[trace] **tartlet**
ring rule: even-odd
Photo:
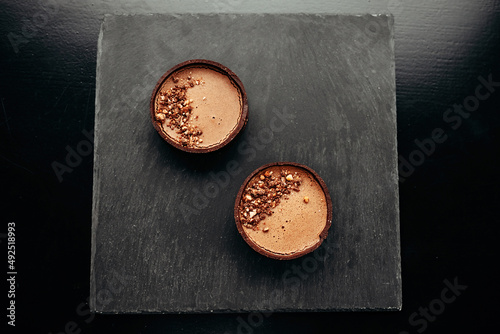
[[[313,251],[319,247],[328,234],[332,221],[332,202],[326,184],[316,172],[307,166],[292,162],[276,162],[262,166],[250,174],[242,185],[236,198],[234,209],[234,215],[238,231],[249,246],[259,253],[268,257],[281,260],[298,258]]]
[[[236,74],[222,64],[210,60],[194,59],[177,64],[166,72],[159,80],[153,91],[150,103],[150,116],[154,127],[163,139],[173,146],[186,152],[201,153],[211,152],[226,146],[244,128],[248,120],[248,103],[246,94],[243,84]]]

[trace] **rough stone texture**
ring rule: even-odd
[[[387,16],[287,15],[181,15],[106,16],[99,39],[97,72],[91,285],[90,303],[93,310],[106,313],[139,312],[188,312],[278,310],[376,310],[401,308],[401,293],[393,29],[392,18]],[[253,251],[238,234],[232,214],[235,196],[245,177],[260,165],[274,161],[293,161],[309,165],[324,178],[332,197],[334,213],[332,228],[324,246],[311,255],[291,261],[278,261],[266,258]],[[173,65],[191,58],[211,59],[227,66],[237,74],[245,86],[249,102],[249,122],[244,132],[222,151],[205,155],[195,155],[177,151],[162,140],[149,121],[148,106],[150,95],[159,77]]]

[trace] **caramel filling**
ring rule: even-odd
[[[155,101],[156,111],[156,120],[161,123],[162,130],[173,140],[187,147],[204,148],[215,146],[227,139],[237,127],[242,115],[242,94],[236,85],[227,75],[202,65],[193,65],[172,73],[163,84],[160,89]],[[170,102],[164,100],[174,92],[179,89],[183,91],[180,99],[173,98]]]
[[[259,210],[265,214],[257,218],[258,222],[251,223],[248,218],[252,209],[248,206],[249,200],[245,201],[246,192],[244,192],[240,206],[240,220],[244,224],[243,231],[253,242],[268,251],[278,254],[288,255],[308,249],[320,241],[320,235],[327,224],[327,205],[325,195],[321,186],[309,172],[301,168],[289,166],[273,166],[259,173],[248,182],[246,189],[256,182],[263,181],[260,176],[270,171],[274,175],[280,175],[280,182],[284,184],[281,178],[282,171],[286,170],[285,174],[294,177],[288,183],[292,185],[288,194],[282,192],[279,202],[273,208],[271,199],[270,209]],[[297,190],[292,189],[296,187],[293,180],[301,180]],[[270,215],[266,214],[264,210],[271,210]],[[247,211],[247,217],[244,216]],[[257,216],[253,214],[252,218]]]

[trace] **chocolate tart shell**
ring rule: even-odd
[[[206,153],[215,151],[225,146],[235,138],[244,128],[248,121],[248,101],[246,92],[244,88],[243,84],[236,74],[227,67],[217,62],[204,59],[191,59],[178,64],[168,70],[158,81],[153,91],[150,102],[150,117],[154,127],[162,138],[171,145],[183,151],[193,153]],[[156,97],[165,81],[174,73],[186,67],[196,66],[197,65],[201,65],[225,75],[234,83],[240,92],[241,96],[241,116],[239,122],[232,132],[222,141],[216,145],[208,147],[189,147],[181,144],[166,134],[162,129],[160,123],[155,118],[155,103]]]
[[[318,248],[326,238],[332,223],[332,218],[333,214],[332,207],[332,201],[326,185],[322,178],[313,170],[309,167],[295,162],[274,162],[262,166],[253,171],[245,180],[240,188],[235,200],[234,211],[234,217],[238,231],[248,245],[257,252],[267,257],[279,260],[289,260],[298,258],[312,252]],[[250,180],[259,173],[268,168],[275,166],[286,166],[297,167],[303,169],[312,175],[313,178],[317,181],[324,193],[327,207],[327,217],[325,226],[319,236],[319,241],[310,247],[294,253],[284,254],[275,253],[263,248],[248,237],[240,220],[239,207],[245,189]]]

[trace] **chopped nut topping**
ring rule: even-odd
[[[269,230],[268,226],[267,228],[266,226],[263,230],[263,232],[268,232]]]
[[[239,207],[240,211],[240,219],[244,227],[255,229],[257,225],[260,221],[264,220],[266,216],[271,216],[274,208],[278,206],[282,198],[286,200],[291,192],[291,190],[298,191],[302,180],[296,172],[294,177],[287,169],[283,169],[279,175],[273,175],[272,171],[267,171],[260,175],[256,181],[251,181],[244,190],[241,203]]]
[[[309,197],[307,196],[304,197],[304,202],[307,203],[309,202]]]
[[[165,91],[159,91],[158,108],[155,115],[156,120],[162,124],[165,124],[173,130],[178,130],[175,132],[179,135],[178,139],[181,145],[195,147],[204,141],[200,137],[202,134],[202,130],[195,125],[191,125],[192,106],[193,100],[187,98],[187,90],[195,85],[190,76],[188,76],[186,81],[178,77],[174,77],[172,80],[175,86]],[[196,80],[197,84],[202,79]],[[180,82],[186,82],[185,84],[179,83]]]

